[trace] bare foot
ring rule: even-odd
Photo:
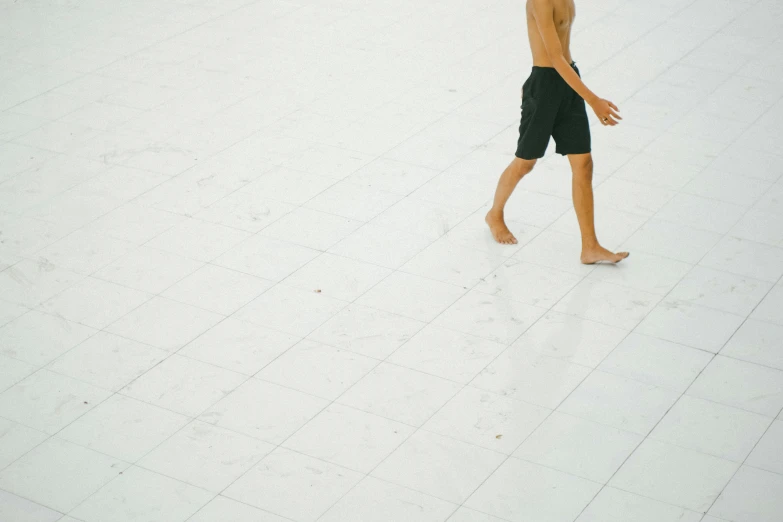
[[[612,263],[618,263],[629,256],[629,252],[624,252],[614,253],[598,245],[595,247],[583,249],[581,256],[581,263],[589,265],[603,262]]]
[[[505,223],[502,215],[499,216],[495,215],[490,211],[486,216],[485,220],[488,225],[493,236],[498,243],[510,245],[517,244],[518,242]]]

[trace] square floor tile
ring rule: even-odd
[[[250,191],[241,189],[214,203],[196,215],[198,219],[230,227],[252,233],[256,233],[296,208],[294,205],[257,196]]]
[[[435,326],[429,325],[415,335],[388,358],[389,362],[433,375],[459,382],[466,383],[470,381],[500,354],[505,349],[505,345],[486,339]]]
[[[465,387],[422,427],[426,430],[509,455],[537,428],[551,412],[551,410],[471,387]]]
[[[283,449],[278,449],[268,456],[225,491],[226,496],[294,520],[313,522],[362,479],[362,474]]]
[[[481,337],[506,345],[512,342],[528,329],[545,313],[545,309],[528,305],[517,301],[512,301],[506,298],[493,296],[476,291],[470,291],[452,305],[435,320],[434,324],[456,330],[464,333]]]
[[[369,187],[360,185],[349,181],[342,181],[332,186],[316,196],[304,205],[308,208],[358,221],[369,221],[400,200],[403,196]]]
[[[643,252],[633,253],[633,262],[623,262],[616,265],[600,265],[589,274],[588,278],[624,286],[638,290],[660,295],[667,295],[693,266],[687,263],[649,254]]]
[[[457,383],[383,362],[338,399],[339,403],[393,420],[415,426],[420,426],[458,392],[461,387]]]
[[[579,262],[580,249],[579,240],[570,235],[550,230],[545,230],[531,240],[513,256],[517,260],[571,273],[577,275],[585,276],[592,271],[594,267],[584,265]]]
[[[399,315],[374,308],[350,304],[309,335],[309,339],[379,359],[383,359],[387,357],[410,339],[423,327],[424,323]]]
[[[521,302],[530,305],[548,308],[553,306],[575,286],[581,281],[582,277],[570,273],[525,262],[510,260],[505,263],[499,268],[484,278],[476,287],[477,291]]]
[[[671,200],[675,193],[668,189],[654,187],[617,178],[611,178],[595,189],[596,199],[599,205],[608,206],[617,210],[648,216],[655,214]]]
[[[260,278],[232,270],[213,265],[207,264],[193,273],[185,277],[166,289],[161,295],[170,299],[194,306],[223,315],[230,315],[273,286],[271,282]]]
[[[4,419],[0,419],[0,469],[4,468],[50,437],[44,433],[14,422]]]
[[[138,244],[142,244],[152,239],[185,219],[184,217],[164,211],[145,207],[132,202],[115,209],[85,226],[85,230],[93,232]]]
[[[173,434],[188,422],[188,417],[128,397],[114,395],[67,427],[59,433],[58,437],[127,462],[135,462]]]
[[[779,212],[774,213],[755,210],[750,211],[733,227],[729,233],[735,237],[773,246],[783,246],[783,227],[781,223]]]
[[[695,266],[677,285],[669,295],[668,299],[704,306],[743,316],[749,315],[772,287],[772,283],[699,266]]]
[[[643,153],[637,155],[621,167],[616,174],[619,178],[669,189],[680,190],[700,173],[702,169],[697,166],[679,162],[667,162],[667,169],[661,169],[660,160]]]
[[[510,458],[466,501],[465,506],[514,522],[526,522],[530,520],[540,520],[550,522],[564,522],[574,520],[600,489],[600,484],[514,458]]]
[[[212,522],[216,520],[220,520],[224,522],[285,522],[286,519],[273,514],[234,500],[221,496],[217,496],[187,521],[190,522]]]
[[[683,396],[659,423],[650,435],[651,438],[736,462],[743,462],[771,424],[771,418],[689,396]]]
[[[202,263],[179,255],[149,247],[143,246],[136,250],[129,253],[95,273],[94,277],[146,292],[157,294],[189,275],[201,267]]]
[[[369,162],[373,156],[353,151],[322,145],[317,145],[308,151],[282,162],[285,167],[306,172],[311,172],[334,178],[345,178]]]
[[[48,262],[58,266],[81,274],[88,275],[102,268],[131,251],[135,245],[128,242],[95,233],[76,231],[48,247],[41,250],[36,254]]]
[[[247,378],[243,375],[205,363],[177,355],[173,355],[149,371],[122,390],[122,394],[192,417],[196,416],[229,394]]]
[[[226,488],[275,448],[272,445],[244,435],[198,421],[194,421],[157,447],[138,462],[139,466],[151,470],[216,493]]]
[[[371,223],[382,227],[391,228],[426,237],[433,241],[437,240],[462,221],[470,211],[457,209],[451,206],[444,206],[427,202],[413,198],[405,198],[376,217]]]
[[[568,199],[549,195],[538,192],[527,191],[523,188],[516,191],[512,201],[515,206],[519,205],[520,211],[510,216],[513,220],[517,220],[527,224],[542,228],[546,228],[553,224],[570,210],[572,202]],[[573,237],[569,237],[569,241],[573,242]]]
[[[250,379],[229,395],[200,416],[200,420],[275,444],[280,444],[314,417],[328,405],[328,401],[270,383],[254,379]]]
[[[722,234],[728,233],[747,211],[747,207],[691,195],[679,193],[655,214],[656,219],[676,223],[681,225]]]
[[[232,316],[236,319],[275,329],[299,337],[305,337],[343,309],[349,303],[317,292],[316,289],[304,290],[283,285],[277,285],[262,294]]]
[[[347,301],[353,301],[393,272],[389,269],[330,254],[323,254],[284,280],[285,284],[309,291],[317,291],[327,296]]]
[[[706,267],[725,271],[739,275],[773,282],[777,281],[783,274],[783,249],[763,244],[731,237],[725,237],[703,259],[700,264]]]
[[[776,325],[750,319],[746,321],[737,331],[722,350],[721,355],[783,370],[783,353],[780,349],[783,344],[783,326]]]
[[[540,319],[515,342],[511,347],[538,353],[584,366],[595,367],[628,335],[627,331],[619,328],[556,312],[549,312]]]
[[[554,411],[517,450],[513,455],[519,458],[565,472],[600,483],[606,483],[619,468],[642,440],[642,436]]]
[[[262,236],[293,243],[318,250],[325,251],[346,237],[358,228],[363,222],[352,220],[338,216],[300,207],[287,214],[260,232]]]
[[[369,522],[386,522],[390,520],[404,520],[412,522],[429,522],[433,520],[445,520],[458,506],[425,494],[369,477],[367,477],[332,507],[320,518],[318,522],[344,522],[350,520]]]
[[[503,353],[471,382],[471,386],[551,409],[555,408],[590,374],[590,368],[514,347]]]
[[[37,370],[37,367],[22,361],[4,355],[0,355],[0,392],[4,391],[33,373]]]
[[[506,458],[503,454],[424,431],[419,431],[406,441],[373,472],[372,476],[451,502],[460,503],[467,499],[482,483]]]
[[[48,368],[53,371],[107,390],[118,391],[167,357],[168,353],[162,350],[104,332],[99,332],[50,364]]]
[[[31,311],[0,328],[0,349],[4,355],[20,360],[32,365],[41,366],[47,364],[94,334],[96,330],[55,316],[35,311]]]
[[[724,345],[731,337],[744,320],[742,316],[700,306],[667,299],[657,306],[641,323],[635,331],[642,334],[660,338],[695,348],[715,353],[719,352]]]
[[[249,376],[256,373],[299,341],[298,337],[229,317],[194,340],[177,353],[181,355]]]
[[[40,370],[0,394],[0,415],[49,434],[54,434],[107,398],[110,392],[47,370]]]
[[[773,522],[779,519],[783,505],[783,476],[778,474],[756,469],[748,466],[743,466],[737,473],[712,507],[709,512],[719,517],[738,522]]]
[[[632,332],[600,365],[598,369],[605,372],[629,378],[635,381],[667,388],[681,393],[685,391],[713,358],[711,353]]]
[[[690,450],[649,439],[638,448],[611,481],[610,485],[626,491],[695,511],[705,512],[715,500],[739,467],[739,464]]]
[[[317,250],[301,246],[288,241],[283,241],[261,236],[255,236],[232,248],[215,260],[214,264],[258,277],[277,282],[283,279],[300,268],[319,255]]]
[[[621,245],[647,221],[648,216],[602,207],[595,216],[595,225],[599,233],[601,244],[611,250],[616,250]],[[576,212],[567,212],[550,227],[551,230],[578,237],[581,235]],[[594,182],[599,183],[599,179],[595,175]],[[571,189],[568,185],[567,191],[570,195]]]
[[[301,453],[363,473],[369,473],[385,459],[408,437],[413,433],[414,428],[381,417],[337,404],[333,404],[318,415],[284,443],[286,447]]]
[[[191,219],[175,226],[148,242],[146,246],[174,253],[184,257],[203,262],[208,262],[213,260],[250,237],[250,233],[232,228],[202,221],[197,219]]]
[[[620,429],[644,435],[652,429],[675,402],[679,396],[676,392],[598,371],[594,371],[559,407],[558,411],[587,419]]]
[[[474,214],[453,228],[444,236],[445,240],[458,245],[505,257],[512,256],[541,233],[543,229],[512,219],[507,219],[507,224],[514,234],[518,242],[516,245],[505,245],[497,243],[492,236],[484,220],[489,207],[483,207]]]
[[[314,342],[305,340],[291,348],[255,375],[257,378],[330,400],[336,399],[378,365],[378,361],[355,353]]]
[[[660,299],[658,295],[599,281],[584,280],[563,298],[552,310],[624,329],[633,329],[653,308]]]
[[[118,166],[114,166],[92,178],[78,188],[91,192],[123,200],[135,198],[165,182],[169,179],[166,175],[139,169]]]
[[[0,472],[0,488],[60,512],[70,512],[100,488],[123,472],[129,465],[116,459],[56,438],[51,438]],[[72,479],[79,476],[79,480]]]
[[[721,240],[721,235],[715,232],[705,231],[673,223],[651,219],[626,241],[622,248],[634,252],[639,251],[670,258],[688,263],[697,263]]]
[[[159,297],[155,297],[109,326],[106,331],[144,343],[171,352],[178,350],[224,318],[220,315],[198,308]]]
[[[152,295],[131,288],[92,277],[88,277],[80,282],[39,306],[41,310],[58,317],[99,329],[105,328],[150,299]]]
[[[422,251],[402,266],[400,271],[459,286],[468,287],[474,286],[486,277],[505,261],[503,257],[452,243],[444,239],[440,239]]]
[[[702,514],[610,487],[605,487],[596,497],[575,522],[604,522],[609,521],[632,520],[636,522],[700,522]]]
[[[0,328],[11,321],[20,317],[30,310],[26,307],[6,301],[0,301]],[[0,271],[4,270],[3,269],[2,253],[0,253]]]
[[[302,205],[336,183],[338,179],[293,170],[280,167],[262,175],[247,187],[247,189],[279,201],[293,205]]]
[[[375,308],[421,321],[431,321],[456,301],[465,293],[465,288],[405,273],[395,272],[358,299],[356,303],[362,305]]]
[[[783,307],[783,285],[779,284],[772,288],[766,296],[756,308],[750,316],[751,318],[776,324],[783,326],[783,316],[781,316],[780,311]]]
[[[765,367],[750,363],[721,356],[717,356],[706,368],[688,390],[688,395],[709,400],[771,417],[778,415],[783,405],[783,371]]]
[[[341,256],[393,269],[399,268],[434,241],[430,238],[403,230],[380,226],[369,222],[330,248],[329,252]]]
[[[501,522],[502,519],[473,510],[462,507],[453,515],[448,520],[448,522]]]
[[[107,519],[115,520],[119,522],[153,522],[161,519],[173,522],[184,522],[210,500],[213,495],[206,491],[158,474],[136,467],[133,466],[79,506],[71,514],[86,522],[100,522]],[[132,505],[128,503],[127,498],[137,499]]]
[[[67,517],[62,519],[62,513],[50,509],[20,497],[4,491],[0,491],[0,519],[18,522],[68,522]]]
[[[778,473],[783,475],[783,421],[778,420],[773,422],[751,453],[746,462],[750,466]]]
[[[53,265],[49,263],[42,263],[27,259],[23,260],[20,256],[30,256],[61,239],[74,230],[73,226],[67,223],[57,222],[52,223],[28,217],[18,217],[12,214],[7,214],[3,221],[3,247],[4,257],[13,261],[22,263],[17,267],[32,274],[38,272],[39,277],[51,275]],[[4,264],[11,264],[6,260]]]
[[[416,165],[384,158],[380,158],[364,166],[347,178],[347,180],[365,186],[406,196],[437,175],[439,171]]]

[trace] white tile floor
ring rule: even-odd
[[[589,86],[621,107],[625,120],[619,128],[593,127],[598,228],[606,246],[634,251],[621,267],[579,265],[578,227],[571,207],[568,162],[550,153],[514,195],[507,213],[520,244],[508,248],[493,243],[482,220],[499,174],[511,158],[517,137],[519,89],[531,64],[519,0],[258,0],[0,1],[0,522],[778,522],[783,520],[783,70],[783,4],[778,0],[580,0],[572,50]]]

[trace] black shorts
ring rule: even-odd
[[[556,153],[564,155],[589,153],[591,149],[591,140],[589,124],[584,100],[571,88],[554,68],[544,67],[533,67],[531,74],[523,86],[522,112],[516,156],[522,159],[537,159],[544,156],[551,136],[556,141]],[[572,64],[575,71],[579,74],[578,68]]]

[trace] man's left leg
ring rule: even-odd
[[[600,262],[607,262],[616,263],[629,256],[628,252],[614,253],[604,248],[599,244],[596,234],[594,220],[594,202],[592,185],[593,169],[593,163],[591,153],[577,154],[567,155],[572,169],[572,192],[573,202],[581,232],[582,244],[581,261],[585,264],[592,264]]]

